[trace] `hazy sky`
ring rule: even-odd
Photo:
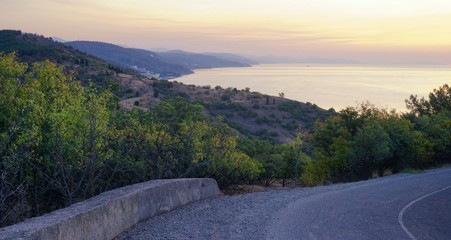
[[[158,48],[179,49],[198,52],[214,51],[254,55],[283,55],[304,58],[313,57],[354,59],[363,62],[439,62],[451,64],[451,0],[190,0],[11,0],[0,0],[0,29],[19,29],[23,31],[58,37],[68,40],[96,40],[142,48]]]

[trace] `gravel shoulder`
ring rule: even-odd
[[[274,190],[262,192],[231,196],[221,196],[192,203],[167,213],[152,218],[146,221],[140,223],[122,233],[116,239],[120,240],[131,239],[135,240],[162,239],[242,239],[251,240],[264,239],[267,234],[267,229],[271,222],[277,221],[279,211],[283,210],[292,203],[323,193],[343,190],[363,186],[370,184],[394,181],[414,176],[410,174],[399,174],[396,175],[359,182],[309,188],[296,188],[284,190]]]

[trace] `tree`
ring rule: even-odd
[[[398,169],[404,167],[403,160],[407,166],[407,157],[413,125],[407,120],[402,120],[396,112],[377,108],[368,103],[364,103],[357,108],[353,108],[349,107],[343,110],[336,116],[331,117],[323,123],[318,123],[313,134],[312,142],[314,147],[314,164],[318,165],[321,163],[322,168],[328,169],[321,172],[332,181],[347,181],[359,179],[365,179],[371,176],[372,172],[377,170],[380,175],[387,169]]]
[[[423,132],[418,131],[414,131],[412,135],[411,143],[409,146],[408,163],[410,167],[417,169],[424,169],[430,166],[432,163],[434,153],[433,144],[428,140]]]
[[[32,143],[31,150],[39,153],[39,156],[35,156],[30,159],[32,166],[37,169],[43,178],[42,182],[34,183],[36,188],[48,188],[37,191],[43,193],[52,189],[57,191],[63,198],[63,205],[67,206],[75,202],[77,198],[83,198],[91,196],[99,192],[97,188],[97,180],[101,175],[102,161],[110,155],[105,143],[108,129],[109,113],[108,105],[111,97],[110,92],[98,93],[92,85],[90,88],[84,87],[70,76],[66,76],[61,68],[45,60],[45,62],[34,65],[32,73],[28,76],[25,91],[27,95],[27,108],[31,109],[26,118],[28,127],[23,137]]]
[[[416,95],[411,95],[410,98],[405,100],[407,108],[414,114],[421,116],[426,115],[436,114],[443,111],[451,111],[451,89],[448,84],[444,84],[444,85],[438,88],[433,90],[429,95],[429,100],[427,100],[423,97],[420,98]]]
[[[358,129],[356,134],[353,140],[353,150],[352,152],[353,164],[358,176],[365,179],[371,177],[372,171],[378,170],[379,175],[382,175],[383,171],[382,166],[385,159],[390,156],[389,141],[389,137],[382,127],[377,121],[373,120],[366,120],[363,127]]]
[[[203,146],[204,158],[207,163],[200,170],[201,176],[215,178],[220,186],[223,186],[244,181],[252,181],[257,179],[263,171],[262,165],[258,161],[238,149],[237,142],[237,137],[230,127],[223,123],[222,117],[215,120],[218,122],[208,131],[209,133],[208,137],[205,141]]]
[[[410,100],[406,100],[407,107],[411,110],[410,115],[406,115],[406,118],[410,119],[415,125],[414,126],[415,130],[422,132],[426,138],[433,146],[433,160],[425,165],[436,165],[451,162],[451,117],[451,87],[447,84],[444,85],[432,91],[429,95],[429,99],[427,100],[423,98],[420,99],[416,96],[410,96]],[[421,166],[424,167],[425,160],[423,158]],[[423,150],[428,149],[425,145]],[[422,143],[428,145],[427,141]],[[426,156],[430,156],[430,154],[426,154]]]
[[[422,132],[424,137],[432,144],[434,153],[432,165],[447,163],[451,162],[451,111],[445,111],[440,113],[427,116],[422,116],[414,119],[415,130]]]
[[[252,158],[258,161],[262,166],[262,171],[259,177],[260,182],[268,186],[272,183],[277,179],[283,177],[284,162],[283,158],[282,153],[277,150],[281,149],[267,141],[263,141],[254,139],[244,138],[238,138],[238,148],[246,154]]]
[[[14,53],[6,55],[0,52],[0,227],[20,221],[29,216],[26,205],[27,199],[28,184],[27,184],[24,166],[24,162],[19,149],[16,144],[20,134],[20,130],[23,125],[23,106],[24,102],[20,99],[24,96],[21,90],[23,84],[20,79],[26,73],[27,65],[16,61],[16,57]]]
[[[36,215],[61,206],[66,206],[78,200],[97,194],[101,188],[98,180],[102,177],[103,161],[110,156],[110,150],[106,148],[106,139],[109,119],[111,94],[107,92],[100,93],[92,87],[84,87],[70,76],[65,75],[62,69],[47,61],[35,64],[29,73],[25,73],[26,65],[17,63],[13,55],[0,55],[0,81],[2,85],[0,99],[2,113],[0,131],[0,155],[1,159],[0,174],[3,183],[1,191],[5,205],[0,206],[0,212],[7,207],[16,211],[22,207],[31,209],[25,216]],[[13,203],[13,199],[20,200],[21,203]],[[10,213],[2,216],[12,216]],[[10,189],[8,194],[5,189]]]
[[[14,223],[28,217],[35,216],[71,204],[112,188],[156,178],[195,177],[215,177],[221,185],[257,180],[263,171],[261,163],[240,150],[237,145],[238,135],[220,119],[213,121],[205,116],[201,105],[188,103],[181,97],[161,102],[147,111],[136,109],[129,110],[118,109],[118,104],[109,91],[99,91],[93,85],[84,86],[70,75],[64,74],[63,69],[48,61],[36,63],[27,71],[27,65],[16,62],[14,54],[6,55],[0,54],[0,172],[0,225]]]
[[[304,164],[309,160],[308,156],[302,152],[303,142],[299,133],[293,142],[281,146],[282,148],[282,154],[284,162],[283,168],[282,173],[283,171],[283,185],[285,185],[285,178],[292,178],[296,186],[297,181],[301,175],[304,168]]]

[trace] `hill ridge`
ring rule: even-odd
[[[16,51],[21,59],[26,59],[28,63],[31,63],[48,59],[67,68],[67,72],[76,72],[76,78],[86,84],[92,82],[102,89],[111,89],[117,97],[121,106],[129,109],[134,108],[146,109],[164,100],[179,96],[190,102],[202,104],[205,108],[204,113],[215,119],[220,114],[228,124],[241,134],[251,137],[276,142],[289,142],[295,139],[295,135],[300,126],[304,132],[312,130],[316,120],[324,119],[336,112],[319,108],[314,104],[301,102],[251,91],[250,89],[223,88],[219,87],[187,85],[174,81],[161,80],[139,76],[136,71],[127,70],[76,49],[40,35],[29,34],[18,31],[0,31],[0,51],[6,52]]]

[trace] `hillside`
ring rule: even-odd
[[[5,53],[16,52],[19,59],[30,64],[36,62],[48,59],[57,64],[65,66],[67,72],[77,72],[76,77],[78,79],[86,84],[90,81],[101,87],[105,88],[111,85],[117,85],[116,81],[111,77],[113,74],[113,67],[108,65],[108,63],[97,58],[75,50],[51,39],[46,37],[33,34],[22,33],[21,31],[9,30],[0,30],[0,51]],[[115,71],[121,71],[118,67]]]
[[[73,41],[63,43],[79,50],[93,55],[111,63],[130,68],[134,68],[142,73],[146,73],[150,77],[154,76],[164,78],[171,78],[192,73],[192,71],[187,67],[175,64],[169,63],[158,54],[154,52],[146,50],[130,48],[126,48],[112,44],[100,42],[86,41]]]
[[[218,86],[214,88],[207,86],[201,86],[187,85],[174,81],[144,80],[138,85],[129,85],[131,92],[136,92],[136,97],[127,99],[121,101],[121,105],[126,108],[140,107],[145,109],[158,102],[162,99],[168,99],[177,96],[181,96],[189,101],[202,104],[205,108],[205,113],[214,118],[221,115],[229,125],[243,135],[271,141],[279,143],[284,143],[292,141],[295,137],[296,132],[300,129],[304,132],[313,130],[315,121],[321,119],[323,120],[336,113],[333,111],[327,111],[311,103],[304,103],[280,97],[270,96],[256,92],[252,92],[248,89],[240,90],[233,88],[224,89]]]
[[[161,52],[158,53],[164,61],[172,63],[183,66],[190,69],[204,69],[209,68],[232,67],[248,67],[252,65],[244,62],[245,60],[238,61],[236,60],[230,60],[216,56],[195,53],[185,52],[186,51],[173,50],[175,51]]]
[[[137,70],[142,74],[150,78],[155,77],[164,79],[177,77],[186,74],[190,74],[195,69],[230,67],[249,67],[252,61],[240,56],[231,54],[204,54],[192,53],[178,50],[158,52],[141,49],[127,48],[108,43],[88,41],[73,41],[63,43],[79,50],[93,55],[112,63],[125,67]]]
[[[71,62],[79,57],[74,49],[66,49],[41,36],[9,31],[9,42],[3,41],[3,47],[12,51],[14,46],[24,54],[31,48],[30,56],[22,54],[22,58],[32,59],[36,56],[54,61],[60,59],[63,64],[59,65],[46,61],[31,66],[17,61],[16,54],[0,54],[0,177],[0,203],[0,227],[8,225],[70,205],[111,189],[153,179],[212,177],[222,187],[244,183],[259,182],[268,186],[278,180],[285,186],[288,180],[308,186],[334,182],[357,181],[402,171],[417,172],[428,167],[434,167],[451,162],[450,143],[450,87],[446,84],[430,93],[428,100],[413,95],[406,102],[411,112],[405,115],[366,104],[358,108],[349,108],[337,114],[333,110],[325,111],[310,103],[301,103],[279,97],[269,96],[246,89],[240,90],[232,88],[188,86],[174,81],[163,81],[121,73],[119,68],[90,56]],[[131,111],[119,107],[115,97],[108,91],[102,92],[74,81],[69,70],[76,68],[94,76],[103,73],[125,93],[119,103]],[[316,124],[312,132],[306,136],[306,130],[312,130],[313,121],[334,115],[320,124]],[[294,139],[300,125],[304,134]],[[275,142],[290,142],[284,145],[259,140],[266,139]],[[79,74],[75,76],[86,83],[90,81]],[[237,132],[250,137],[237,136]]]
[[[16,51],[20,59],[30,63],[47,59],[51,61],[64,66],[67,72],[75,71],[77,79],[86,84],[92,82],[101,88],[110,88],[119,99],[122,106],[129,109],[135,107],[146,109],[162,101],[179,95],[188,101],[202,104],[205,108],[204,113],[215,119],[220,114],[228,124],[242,134],[260,139],[265,139],[276,142],[288,142],[294,139],[295,133],[300,126],[303,131],[311,131],[317,119],[324,119],[334,113],[320,108],[310,103],[303,103],[279,97],[270,96],[256,92],[253,92],[249,89],[241,90],[229,88],[225,89],[218,87],[186,85],[175,81],[168,81],[152,79],[140,76],[133,72],[124,70],[102,60],[55,41],[50,38],[8,30],[9,31],[0,31],[0,51],[7,52]],[[111,52],[112,55],[121,56],[120,53]],[[126,54],[124,58],[131,57]]]
[[[110,89],[120,98],[129,98],[129,94],[122,90],[126,88],[121,85],[120,76],[126,76],[130,79],[136,79],[141,78],[137,72],[119,67],[93,56],[80,51],[49,38],[39,35],[26,33],[16,30],[0,30],[0,51],[5,53],[16,52],[17,56],[19,60],[27,63],[31,66],[33,63],[43,61],[47,59],[54,63],[64,67],[65,73],[75,73],[74,77],[86,85],[93,83],[101,89]]]

